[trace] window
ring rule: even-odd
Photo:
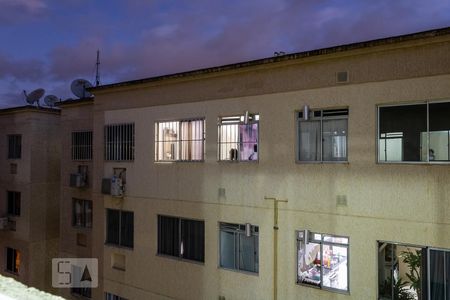
[[[73,199],[73,216],[72,225],[78,227],[92,228],[92,201],[89,200]]]
[[[259,230],[258,226],[254,226],[249,224],[247,226],[250,226],[246,235],[246,225],[224,223],[220,223],[220,230],[219,235],[220,243],[220,267],[230,269],[250,272],[255,273],[259,273],[259,244],[258,235]]]
[[[104,129],[105,141],[105,160],[110,161],[130,161],[134,160],[134,155],[135,137],[134,135],[135,127],[133,123],[128,124],[122,124],[106,125]]]
[[[19,192],[11,191],[7,191],[8,206],[7,209],[8,215],[15,216],[20,216],[21,212],[21,193]]]
[[[6,250],[6,267],[7,271],[15,273],[18,273],[20,268],[21,260],[21,254],[19,250],[7,247]]]
[[[426,102],[424,103],[394,106],[379,106],[378,111],[379,122],[378,129],[378,162],[450,162],[450,118],[448,118],[450,111],[450,102]]]
[[[409,245],[390,242],[378,241],[378,298],[381,299],[449,299],[450,293],[450,284],[448,280],[450,277],[450,249],[438,249],[430,247]]]
[[[348,109],[334,109],[332,110],[322,110],[310,111],[307,118],[302,111],[298,113],[298,160],[302,162],[332,162],[347,161],[347,147],[348,125]]]
[[[186,120],[162,122],[155,122],[155,161],[204,161],[205,121],[204,119],[192,119],[190,120]]]
[[[92,158],[92,151],[93,135],[92,131],[83,131],[79,132],[72,132],[72,160],[91,160]]]
[[[71,293],[77,295],[87,298],[91,298],[92,297],[91,292],[91,288],[85,287],[81,287],[77,288],[71,288]]]
[[[134,240],[134,214],[133,212],[118,210],[111,209],[107,209],[107,234],[106,243],[108,244],[126,247],[133,248]]]
[[[218,151],[219,161],[258,161],[259,141],[259,114],[246,114],[243,116],[223,117],[219,119],[218,128]]]
[[[297,283],[304,285],[317,287],[322,289],[349,292],[348,278],[349,274],[348,268],[349,250],[349,237],[344,237],[310,232],[306,230],[297,232]]]
[[[8,159],[20,159],[21,157],[21,152],[22,136],[20,135],[8,135]]]
[[[106,292],[105,295],[105,300],[127,300],[127,299],[113,294],[111,293]]]
[[[182,218],[165,216],[158,215],[158,254],[167,255],[195,261],[204,262],[204,247],[205,243],[204,238],[204,221],[191,220]]]

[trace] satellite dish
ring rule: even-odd
[[[54,95],[47,95],[44,99],[45,104],[50,107],[54,107],[55,103],[59,101],[58,97],[57,97]]]
[[[45,90],[41,88],[38,89],[37,89],[28,94],[27,93],[25,90],[23,91],[27,102],[32,105],[33,105],[36,101],[39,108],[39,101],[41,97],[45,94]]]
[[[92,87],[92,84],[88,81],[84,79],[75,79],[71,84],[71,90],[74,95],[80,98],[90,97],[93,95],[85,89]]]

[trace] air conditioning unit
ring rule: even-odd
[[[70,174],[70,186],[72,187],[76,187],[78,188],[87,186],[86,177],[84,174],[79,173],[74,173],[76,174]]]
[[[122,179],[116,176],[111,177],[113,178],[104,178],[102,181],[102,193],[110,195],[114,197],[123,197],[124,195],[125,188]]]
[[[9,230],[9,222],[8,217],[4,217],[0,218],[0,230]]]

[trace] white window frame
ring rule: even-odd
[[[220,162],[244,162],[255,163],[259,162],[260,154],[260,117],[259,113],[248,114],[248,121],[245,123],[246,119],[245,115],[241,115],[227,116],[219,117],[218,122],[218,138],[217,142],[218,146],[218,155],[217,160]],[[232,144],[236,143],[237,147],[242,147],[244,143],[253,143],[251,142],[246,142],[241,140],[241,135],[239,129],[239,125],[254,125],[255,123],[257,126],[257,139],[255,144],[256,148],[257,159],[241,159],[241,152],[237,149],[233,148],[229,150],[235,149],[236,160],[232,158],[230,153],[223,153],[222,147],[228,144]],[[226,141],[222,135],[222,130],[221,130],[223,126],[229,126],[232,125],[237,125],[237,141]]]
[[[173,120],[159,121],[155,122],[155,162],[204,162],[205,158],[205,117],[201,118],[197,118],[181,119]],[[167,159],[161,158],[160,148],[161,144],[172,141],[167,141],[163,138],[159,136],[160,126],[166,123],[173,123],[172,127],[177,130],[177,137],[173,141],[173,143],[176,147],[176,153],[174,153],[174,159]],[[201,142],[201,146],[202,150],[200,159],[183,159],[183,143],[187,143],[190,148],[190,142]],[[183,135],[183,124],[186,123],[190,124],[195,121],[202,121],[202,124],[200,128],[201,132],[201,139],[188,139],[190,138]]]
[[[296,283],[299,285],[314,288],[340,293],[346,294],[350,294],[350,237],[331,234],[312,232],[308,230],[297,230],[296,233],[296,249],[297,253],[296,268]],[[324,286],[323,285],[323,245],[343,247],[347,248],[347,290],[345,290]],[[299,277],[298,266],[300,258],[299,255],[300,244],[305,242],[305,238],[308,239],[308,243],[311,242],[320,245],[321,265],[320,270],[320,286],[315,286],[299,282]],[[325,237],[347,239],[347,243],[329,242],[324,240]]]
[[[321,163],[331,163],[344,164],[348,163],[348,150],[349,128],[348,124],[349,114],[349,107],[344,108],[326,109],[314,109],[310,111],[310,115],[307,120],[304,120],[303,111],[296,111],[296,125],[297,129],[296,144],[296,162],[304,164],[305,163],[310,163],[314,164]],[[323,160],[323,122],[327,120],[347,120],[346,145],[345,144],[346,160]],[[311,122],[312,121],[316,121],[320,122],[320,134],[319,155],[320,159],[316,160],[302,160],[300,156],[300,129],[301,123]],[[332,115],[324,115],[324,111],[326,113],[339,112],[346,113],[345,115],[343,114],[334,116]]]

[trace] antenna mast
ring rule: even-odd
[[[95,82],[96,86],[99,86],[100,84],[100,78],[99,71],[100,59],[99,52],[100,54],[99,50],[97,50],[97,54],[96,67],[96,77]]]

